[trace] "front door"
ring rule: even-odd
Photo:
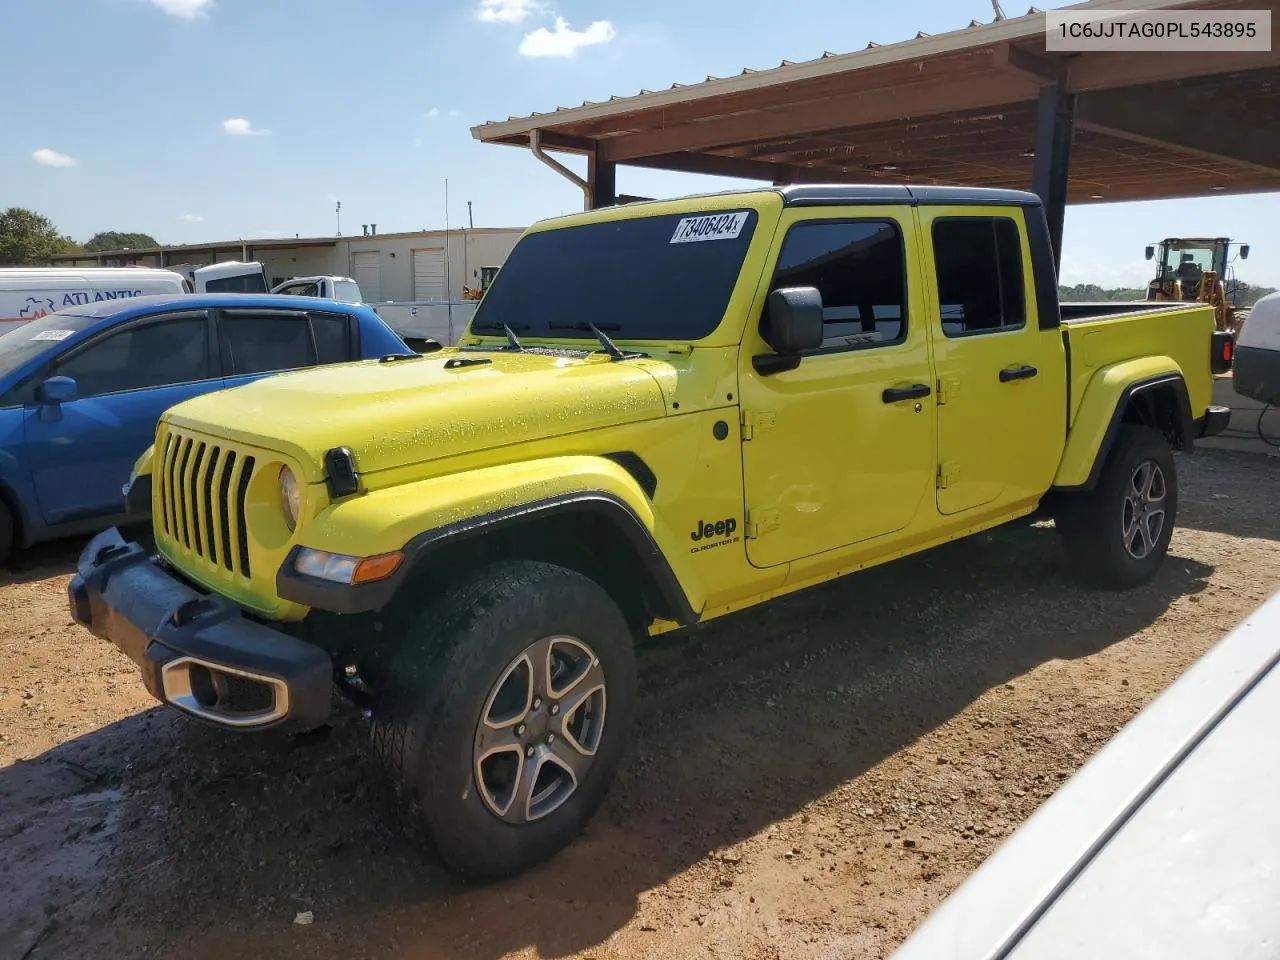
[[[1056,315],[1042,329],[1038,319],[1023,213],[1020,209],[921,207],[921,221],[934,289],[933,351],[937,378],[938,455],[937,508],[945,516],[972,510],[995,514],[1036,501],[1051,485],[1064,440],[1065,373]]]
[[[756,567],[770,567],[892,534],[907,527],[922,508],[932,510],[929,493],[933,484],[935,429],[925,306],[919,276],[906,268],[918,240],[910,207],[882,207],[870,214],[804,209],[785,211],[774,247],[776,264],[770,288],[815,286],[824,298],[824,346],[803,356],[795,370],[760,374],[751,365],[751,353],[768,350],[754,330],[746,335],[739,384],[744,423],[743,459],[748,559]]]
[[[201,313],[140,320],[87,343],[55,361],[46,376],[72,377],[77,383],[77,398],[58,406],[29,402],[24,411],[24,437],[42,517],[48,525],[123,513],[123,487],[136,460],[153,441],[158,419],[166,409],[188,398],[221,387],[221,379],[214,379],[208,319]]]

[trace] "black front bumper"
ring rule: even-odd
[[[329,654],[314,645],[248,618],[240,607],[220,597],[201,593],[168,573],[137,543],[126,543],[114,527],[96,536],[83,551],[67,590],[72,618],[96,635],[113,643],[140,666],[144,683],[154,697],[214,725],[237,730],[277,730],[300,732],[320,727],[329,719],[334,669]]]

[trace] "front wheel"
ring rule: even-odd
[[[620,610],[601,587],[580,573],[546,563],[518,562],[489,567],[411,618],[399,651],[386,672],[384,702],[374,710],[373,746],[405,813],[425,829],[445,863],[458,874],[476,879],[493,879],[520,872],[552,856],[579,834],[606,796],[628,738],[636,699],[633,637]]]
[[[1064,496],[1055,521],[1062,532],[1072,575],[1089,584],[1116,589],[1132,588],[1152,578],[1167,553],[1176,517],[1178,493],[1175,465],[1168,441],[1159,431],[1145,426],[1123,424],[1094,490]]]

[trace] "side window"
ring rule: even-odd
[[[824,310],[824,348],[864,348],[902,343],[906,334],[906,279],[902,234],[897,224],[889,220],[860,220],[852,221],[813,221],[792,225],[783,243],[771,288],[813,285],[822,295]]]
[[[246,274],[207,280],[205,284],[205,292],[266,293],[264,277],[260,274]]]
[[[933,224],[933,243],[942,330],[949,337],[1014,330],[1026,325],[1026,308],[1020,235],[1015,221],[1006,217],[938,218]]]
[[[311,319],[318,362],[322,364],[345,362],[353,358],[350,337],[350,325],[351,319],[347,314],[325,313],[316,313],[311,315]]]
[[[55,363],[49,375],[69,376],[77,380],[78,396],[84,397],[205,380],[212,377],[206,321],[202,318],[171,320],[130,327],[90,345]]]
[[[229,375],[249,375],[307,367],[315,364],[315,347],[312,340],[310,324],[305,316],[241,316],[224,316],[222,322],[223,340],[226,353],[225,367]]]

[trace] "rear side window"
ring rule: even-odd
[[[320,314],[311,314],[316,349],[319,364],[345,362],[353,357],[350,333],[352,318],[344,314]]]
[[[1008,217],[966,217],[962,218],[939,218],[934,222],[932,234],[942,330],[949,337],[1007,331],[1023,327],[1027,321],[1020,236],[1016,223]]]
[[[306,317],[254,316],[225,316],[222,321],[223,341],[226,354],[226,369],[230,375],[249,375],[307,367],[316,364],[316,354],[311,333],[311,325]]]
[[[259,273],[236,276],[210,279],[205,282],[205,292],[258,293],[267,293],[264,277]]]
[[[786,287],[809,286],[817,288],[822,296],[824,311],[824,349],[846,349],[867,348],[902,343],[906,334],[906,278],[902,234],[893,220],[853,220],[849,221],[814,221],[795,224],[788,232],[779,255],[771,290]]]
[[[308,282],[292,284],[277,291],[283,295],[319,297],[319,288],[317,282]]]
[[[76,380],[78,397],[86,397],[204,380],[212,377],[206,321],[202,318],[190,318],[133,326],[110,335],[55,363],[51,375],[69,376]]]

